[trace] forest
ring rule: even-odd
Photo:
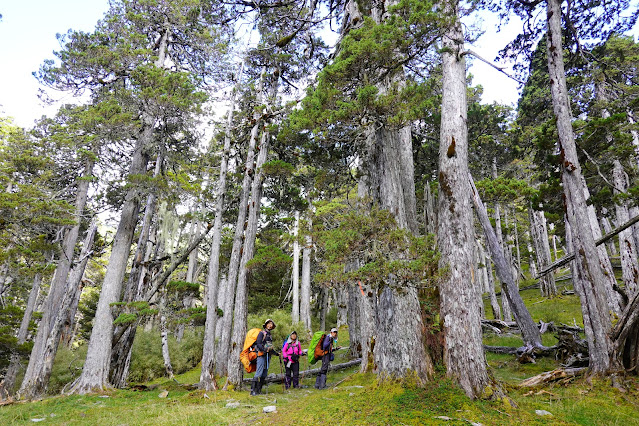
[[[639,45],[633,36],[639,11],[631,0],[113,0],[92,31],[71,30],[58,36],[59,48],[35,73],[44,100],[67,94],[56,112],[23,129],[8,116],[0,116],[0,414],[4,424],[42,421],[65,424],[171,424],[322,423],[329,415],[336,424],[632,424],[639,421],[639,121]],[[283,358],[271,357],[264,395],[249,397],[251,376],[239,360],[249,330],[265,327],[271,318],[273,343],[277,351],[295,329],[305,350],[316,332],[340,331],[326,391],[312,389],[316,373],[303,355],[300,359],[301,389],[283,389]],[[483,87],[474,83],[468,64],[485,61],[520,85],[517,105],[483,102]],[[482,58],[470,45],[490,29],[467,24],[476,12],[522,22],[517,34],[504,38],[498,58]]]

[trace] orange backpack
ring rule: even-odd
[[[240,354],[240,359],[243,365],[246,372],[249,373],[256,371],[257,368],[256,361],[258,355],[257,350],[253,347],[256,341],[259,334],[262,330],[259,328],[255,328],[248,331],[245,340],[242,352]]]

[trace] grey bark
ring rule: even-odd
[[[165,296],[162,296],[160,306],[160,319],[161,341],[162,354],[165,370],[169,379],[173,379],[174,375],[173,369],[171,361],[168,343],[168,331],[166,321],[166,317]]]
[[[513,270],[512,266],[504,254],[502,246],[500,246],[495,233],[490,223],[486,209],[481,200],[470,175],[468,175],[472,193],[473,201],[475,205],[475,211],[483,228],[486,239],[494,261],[497,273],[502,283],[502,295],[506,295],[510,306],[512,306],[515,319],[521,331],[524,345],[534,347],[542,347],[541,335],[537,326],[534,322],[519,293],[519,289],[513,275]]]
[[[206,304],[207,310],[204,337],[204,344],[199,387],[205,390],[211,390],[216,388],[215,375],[216,342],[215,338],[218,302],[219,264],[222,230],[222,218],[224,210],[224,197],[226,189],[226,183],[231,137],[231,127],[236,93],[234,89],[227,119],[227,125],[218,181],[216,205],[216,214],[213,229],[213,240],[211,246],[208,273],[206,282],[207,294]],[[230,273],[226,292],[231,293],[230,288],[236,283]],[[220,342],[219,354],[227,353],[228,349]],[[249,146],[247,161],[253,161],[253,154]],[[226,302],[223,308],[223,316],[230,316],[230,310],[226,312]],[[224,362],[223,356],[218,356],[220,362]],[[254,139],[251,137],[251,142],[254,148]],[[248,177],[245,175],[245,182]],[[240,211],[245,210],[240,207]]]
[[[293,254],[292,277],[292,323],[297,324],[300,320],[300,296],[299,292],[300,288],[300,277],[299,264],[300,250],[298,238],[299,232],[299,221],[300,215],[297,210],[295,213],[295,220],[293,236],[294,240],[293,245]]]
[[[426,182],[424,186],[424,218],[425,234],[435,234],[437,230],[437,221],[435,205],[436,207],[436,201],[434,195],[431,190],[430,186],[430,182]]]
[[[244,231],[247,214],[252,180],[254,174],[255,150],[261,125],[260,114],[256,111],[254,115],[255,123],[251,131],[247,153],[238,212],[227,277],[227,289],[224,302],[222,322],[223,322],[222,333],[219,343],[219,348],[216,360],[216,372],[220,375],[226,375],[228,371],[229,356],[232,349],[231,344],[231,334],[235,316],[231,314],[234,310],[237,288],[237,280],[244,239]],[[258,96],[261,96],[264,81],[260,80],[258,88]]]
[[[113,332],[113,323],[114,319],[111,310],[111,304],[119,300],[124,276],[138,217],[140,202],[137,187],[131,187],[126,194],[118,227],[113,242],[111,255],[109,259],[97,308],[85,363],[81,375],[70,388],[69,392],[83,394],[94,391],[108,389],[110,385],[108,380]],[[149,159],[147,150],[151,143],[153,136],[153,127],[147,122],[136,144],[129,172],[129,176],[145,174]]]
[[[82,280],[90,257],[92,253],[94,240],[98,225],[96,216],[94,217],[87,231],[79,257],[79,262],[73,268],[70,274],[69,281],[69,287],[72,293],[69,295],[71,303],[67,312],[66,319],[63,325],[61,340],[67,347],[71,346],[74,336],[77,310],[83,287]]]
[[[480,241],[478,239],[477,244],[480,261],[483,265],[481,272],[484,277],[485,291],[489,294],[491,307],[493,318],[498,320],[501,319],[501,310],[497,299],[492,272],[491,259],[487,255]]]
[[[269,134],[263,131],[257,161],[255,168],[257,172],[252,184],[245,240],[238,275],[234,315],[233,330],[228,370],[227,383],[239,389],[241,385],[243,373],[243,368],[240,362],[239,356],[242,349],[247,327],[247,270],[246,265],[253,256],[254,252],[255,238],[257,233],[259,213],[261,204],[262,187],[264,176],[261,168],[266,160],[269,147]]]
[[[537,259],[540,268],[544,268],[551,264],[551,256],[545,217],[543,211],[536,211],[530,208],[529,214],[531,229],[531,233]],[[542,297],[552,297],[556,295],[557,291],[554,274],[546,274],[540,278],[540,288]]]
[[[499,202],[495,202],[494,209],[493,217],[495,221],[496,236],[499,244],[504,252],[505,255],[507,255],[506,251],[506,246],[504,242],[502,227],[501,222],[501,206]],[[512,321],[512,313],[509,305],[507,299],[505,291],[501,291],[502,317],[504,321]],[[492,165],[492,175],[493,179],[497,179],[498,175],[497,173],[496,158],[493,158]],[[501,281],[502,286],[505,284]]]
[[[596,374],[606,373],[616,366],[611,363],[612,343],[610,338],[611,324],[609,299],[606,287],[606,279],[600,265],[602,260],[596,247],[584,193],[585,187],[577,154],[572,125],[572,116],[564,68],[561,21],[561,0],[547,0],[547,48],[548,66],[553,104],[559,138],[559,147],[562,177],[568,221],[572,230],[573,247],[576,254],[576,288],[582,286],[579,291],[589,351],[591,371]]]
[[[130,303],[142,299],[145,288],[146,263],[149,259],[153,248],[150,243],[151,227],[156,211],[157,195],[152,192],[147,195],[146,204],[132,265],[121,299],[122,302]],[[114,330],[113,346],[111,354],[109,379],[111,384],[119,389],[126,386],[129,372],[130,360],[132,348],[137,329],[138,320],[130,324],[118,325]],[[160,175],[164,156],[160,153],[155,161],[154,179]]]
[[[631,229],[626,229],[619,234],[619,246],[622,270],[622,281],[625,287],[628,297],[631,298],[636,294],[639,289],[639,266],[637,262],[637,250]],[[615,194],[622,194],[627,192],[628,184],[628,178],[619,160],[615,159],[613,163],[613,179],[615,190]],[[626,223],[629,219],[629,211],[626,203],[619,200],[616,204],[616,214],[618,223]]]
[[[348,299],[347,300],[347,319],[350,344],[349,351],[349,355],[354,358],[360,357],[362,352],[361,337],[360,311],[359,306],[359,298],[361,294],[357,285],[355,283],[348,285],[347,290]]]
[[[42,319],[40,321],[27,368],[18,394],[20,398],[34,399],[43,394],[46,390],[53,362],[59,343],[61,328],[58,324],[64,321],[68,304],[63,306],[63,300],[72,289],[68,288],[67,281],[72,264],[75,247],[77,243],[83,212],[87,202],[90,179],[94,165],[92,161],[87,161],[82,179],[78,180],[77,187],[74,219],[76,223],[68,229],[63,240],[61,256],[45,302]]]
[[[304,238],[305,242],[302,252],[302,277],[300,293],[300,316],[306,332],[310,335],[312,331],[310,299],[311,295],[311,262],[312,240],[309,234],[312,224],[311,213],[312,215],[312,204],[310,201],[310,195],[307,195],[307,199],[309,206],[307,221],[307,227]]]
[[[376,335],[374,348],[369,343],[376,371],[380,378],[404,378],[414,374],[422,384],[432,375],[432,363],[424,347],[423,322],[415,283],[405,282],[393,276],[387,276],[382,289],[371,289],[373,302],[377,308],[372,310]],[[391,212],[399,228],[405,229],[414,234],[418,231],[417,221],[411,133],[410,123],[394,126],[380,120],[376,120],[365,127],[366,145],[361,153],[362,172],[358,187],[360,198],[368,200]],[[380,94],[386,94],[395,86],[403,87],[405,83],[404,71],[401,67],[386,76],[377,75],[378,81],[376,85]],[[397,0],[388,0],[374,4],[371,10],[371,16],[376,23],[380,23],[389,17],[389,8],[397,4]]]
[[[336,327],[338,328],[348,323],[347,315],[348,303],[348,292],[343,287],[338,287],[333,289],[332,293],[333,297],[333,300],[337,309],[337,322]]]
[[[612,227],[608,218],[609,217],[603,216],[601,219],[601,223],[604,231],[607,235],[608,234],[612,231]],[[617,254],[617,249],[615,244],[613,240],[611,240],[606,243],[606,247],[607,246],[611,256],[616,256]]]
[[[323,286],[320,289],[320,294],[318,298],[319,299],[320,307],[319,312],[320,310],[320,330],[326,330],[326,315],[328,310],[329,300],[329,291],[327,287]]]
[[[472,398],[479,397],[489,382],[484,353],[476,284],[470,274],[472,266],[470,231],[473,225],[471,205],[471,190],[468,177],[467,134],[466,66],[463,54],[464,38],[458,15],[458,1],[445,4],[445,13],[454,19],[442,37],[442,97],[439,157],[439,180],[438,243],[441,255],[441,265],[447,272],[440,285],[440,314],[443,321],[445,337],[444,348],[444,359],[447,369],[447,375],[457,381],[468,396]]]

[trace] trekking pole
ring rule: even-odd
[[[279,356],[281,371],[282,377],[283,391],[287,390],[286,389],[285,384],[285,376],[283,370],[283,366],[282,357],[281,355]]]

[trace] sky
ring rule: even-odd
[[[36,71],[45,59],[52,59],[54,51],[60,48],[56,34],[65,32],[69,29],[91,31],[108,8],[108,0],[0,0],[0,13],[2,17],[0,24],[0,115],[13,117],[15,124],[24,127],[31,127],[36,119],[42,116],[55,114],[56,106],[45,106],[38,98],[38,83],[32,73]],[[488,103],[495,101],[507,104],[515,104],[518,97],[517,83],[479,60],[473,60],[469,71],[474,75],[473,83],[484,87],[483,102]],[[484,14],[482,27],[486,32],[471,48],[485,59],[493,60],[500,49],[516,34],[521,24],[514,20],[500,33],[495,32],[498,21],[491,14]],[[60,93],[56,94],[61,103],[74,101],[71,97]]]

